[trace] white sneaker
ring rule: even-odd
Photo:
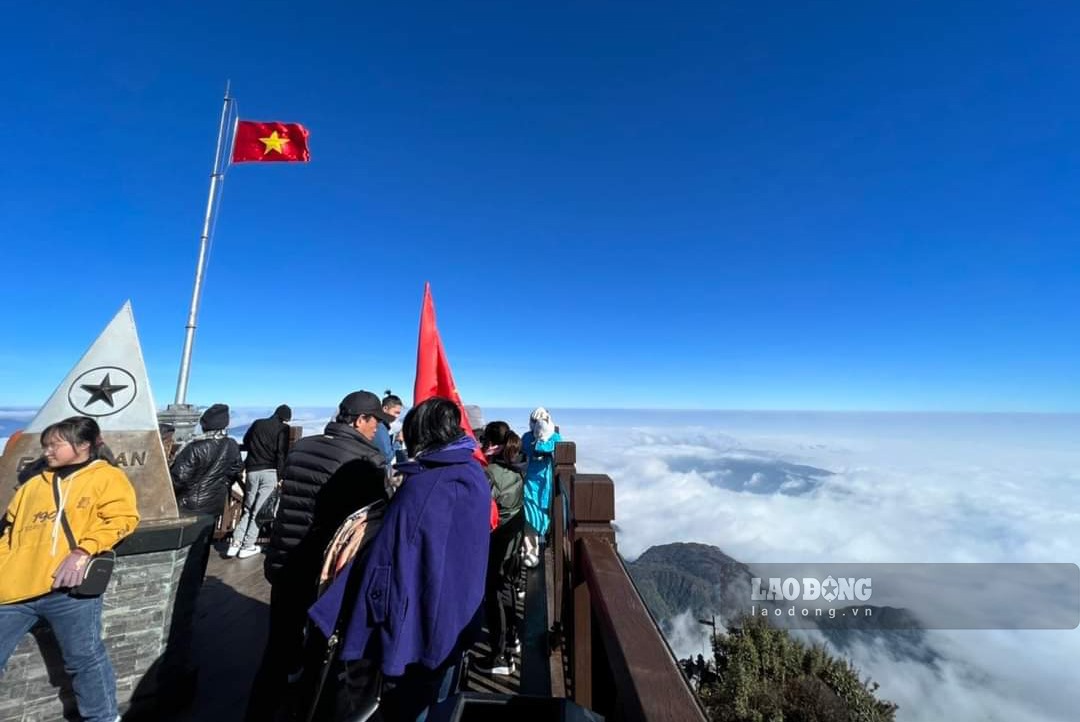
[[[528,568],[535,568],[539,563],[539,558],[536,554],[530,553],[525,556],[524,565]]]
[[[237,555],[238,558],[243,559],[259,554],[261,550],[257,545],[252,547],[245,547],[240,549]]]
[[[226,558],[233,558],[237,556],[241,549],[241,547],[236,545],[230,545],[227,550],[225,554]]]
[[[504,657],[500,657],[493,660],[484,660],[476,663],[475,667],[477,671],[483,674],[507,676],[512,674],[514,670],[514,665],[512,661]]]

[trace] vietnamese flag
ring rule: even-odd
[[[261,122],[238,120],[235,128],[232,163],[249,162],[308,162],[310,158],[308,147],[308,130],[302,125],[297,123]]]
[[[425,283],[425,287],[419,333],[417,363],[414,387],[413,407],[428,399],[437,396],[451,399],[457,406],[461,416],[461,425],[466,434],[475,440],[475,436],[468,422],[466,413],[451,372],[436,324],[436,316],[429,283]],[[487,466],[487,461],[482,451],[478,447],[474,455],[481,464]]]

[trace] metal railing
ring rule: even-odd
[[[615,485],[607,475],[576,473],[576,447],[571,441],[557,444],[555,455],[551,556],[550,569],[546,569],[549,621],[551,695],[566,697],[605,716],[611,722],[706,721],[706,716],[627,571],[617,551],[615,529]]]

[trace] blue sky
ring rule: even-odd
[[[1080,9],[1067,4],[993,3],[865,3],[651,3],[615,2],[369,4],[233,3],[213,9],[188,3],[26,4],[8,12],[0,60],[8,69],[0,206],[7,259],[5,343],[0,348],[0,404],[39,405],[126,298],[131,299],[159,405],[173,395],[224,81],[231,78],[242,118],[303,122],[311,132],[311,164],[235,167],[228,175],[203,299],[189,397],[195,403],[331,405],[351,388],[392,389],[410,398],[422,283],[432,282],[444,341],[465,401],[500,406],[1078,411],[1076,310],[1080,304],[1078,93]]]

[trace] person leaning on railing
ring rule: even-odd
[[[257,554],[262,550],[255,545],[259,530],[256,516],[280,482],[289,448],[289,422],[292,416],[292,410],[287,404],[280,404],[271,416],[252,423],[244,436],[243,443],[247,453],[244,461],[245,473],[245,486],[243,500],[243,512],[237,525],[233,530],[231,543],[226,552],[226,557],[244,559]]]
[[[215,404],[206,409],[199,420],[204,433],[183,447],[176,456],[170,468],[174,489],[179,507],[183,512],[218,516],[222,513],[231,483],[240,480],[244,468],[238,443],[226,434],[229,423],[229,407],[225,404]]]
[[[553,484],[553,457],[556,444],[560,442],[561,438],[549,413],[544,407],[537,407],[530,416],[530,431],[525,434],[522,440],[523,450],[527,460],[527,468],[524,487],[524,507],[527,524],[524,542],[525,553],[524,566],[531,568],[539,565],[540,545],[548,530],[550,523],[549,511],[551,504]]]

